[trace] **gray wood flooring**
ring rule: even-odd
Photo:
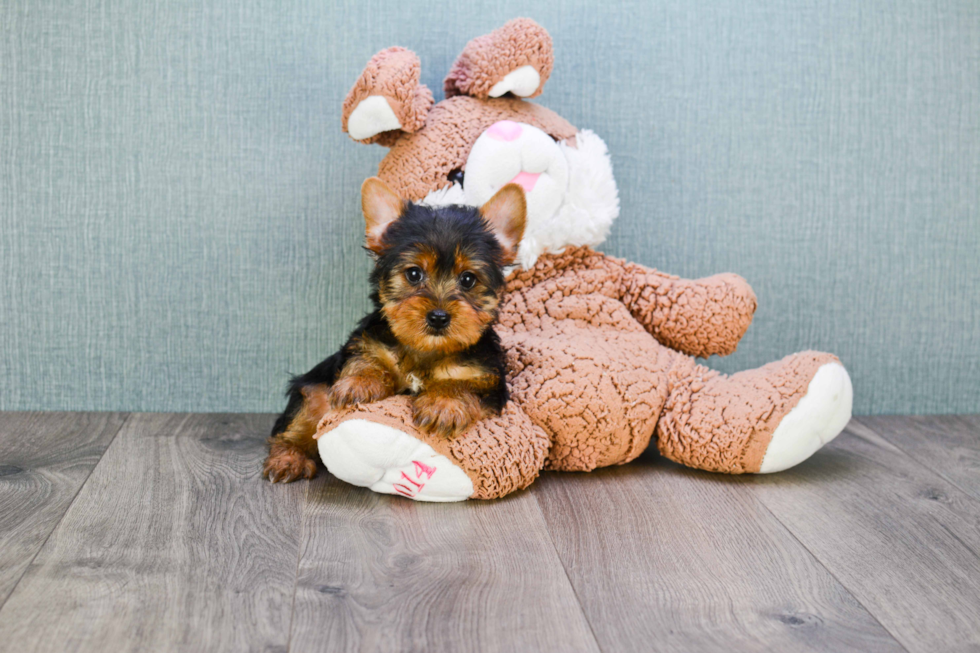
[[[0,651],[707,651],[980,651],[980,417],[857,417],[837,440],[795,470],[771,476],[728,477],[687,470],[649,453],[630,465],[584,474],[545,474],[531,489],[499,501],[436,505],[373,494],[321,473],[315,481],[273,486],[258,476],[273,416],[85,413],[0,413]]]

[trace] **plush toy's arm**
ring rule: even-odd
[[[726,273],[695,280],[688,280],[665,274],[634,263],[624,263],[621,284],[621,298],[633,315],[662,344],[688,354],[703,357],[714,355],[727,355],[733,352],[750,324],[757,305],[756,296],[747,282],[738,275]]]

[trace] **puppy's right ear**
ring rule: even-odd
[[[382,244],[383,236],[388,227],[400,216],[404,209],[405,203],[403,199],[386,185],[382,180],[376,177],[370,177],[362,185],[361,193],[362,199],[362,209],[366,224],[366,247],[376,254],[380,254],[383,249]]]

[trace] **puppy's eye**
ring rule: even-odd
[[[407,269],[404,273],[406,278],[410,284],[415,285],[420,284],[424,277],[424,272],[418,267],[413,266]]]
[[[448,180],[453,183],[459,183],[462,187],[464,180],[464,172],[458,168],[454,168],[448,175]]]
[[[466,271],[460,275],[459,280],[459,284],[463,289],[468,290],[473,288],[477,282],[477,278],[475,274],[469,271]]]

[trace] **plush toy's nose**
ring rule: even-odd
[[[523,131],[521,125],[515,122],[508,120],[503,120],[495,123],[488,128],[486,133],[492,138],[503,141],[512,141],[518,138]]]
[[[429,326],[435,329],[441,330],[448,326],[450,322],[450,316],[446,311],[439,309],[434,309],[426,314],[426,321]]]

